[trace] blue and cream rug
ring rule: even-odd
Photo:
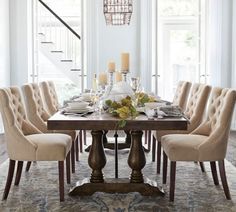
[[[220,211],[236,211],[236,168],[226,160],[226,169],[232,197],[232,201],[226,200],[221,186],[214,186],[209,166],[209,164],[205,163],[207,172],[203,174],[198,165],[190,162],[186,163],[182,162],[177,164],[176,194],[174,203],[169,203],[168,198],[168,186],[164,188],[166,195],[165,197],[142,197],[139,193],[119,194],[96,193],[89,197],[69,197],[66,193],[65,202],[60,203],[58,193],[58,177],[57,162],[40,162],[33,164],[29,173],[23,172],[20,184],[19,186],[12,186],[7,202],[3,200],[0,204],[0,211],[20,211],[24,212],[45,211],[85,211],[91,212],[95,211],[108,212],[158,211]],[[76,165],[76,174],[72,175],[72,186],[77,181],[90,176],[90,170],[87,164],[87,159],[88,153],[82,153],[80,160]],[[128,151],[124,150],[119,152],[119,169],[120,177],[129,177],[130,169],[127,164]],[[143,173],[153,180],[157,180],[161,186],[161,175],[156,175],[156,164],[151,162],[151,152],[147,156],[147,164]],[[104,170],[104,175],[110,177],[114,177],[114,156],[111,150],[106,151],[107,159],[107,164]],[[0,194],[2,195],[7,173],[8,165],[8,160],[0,166]],[[70,186],[66,185],[65,191],[68,192]]]

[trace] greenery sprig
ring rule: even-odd
[[[142,92],[139,92],[135,94],[136,99],[137,103],[137,106],[142,107],[143,107],[145,103],[149,102],[153,102],[157,101],[155,97],[153,96],[151,96],[146,93]]]
[[[108,112],[115,116],[120,118],[121,119],[118,123],[118,128],[122,128],[125,127],[126,123],[126,120],[129,118],[133,118],[137,117],[138,113],[135,107],[131,97],[129,96],[127,96],[127,97],[120,100],[119,102],[110,100],[106,100],[105,103],[108,109]]]

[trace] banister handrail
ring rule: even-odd
[[[56,17],[56,19],[57,19],[69,30],[79,39],[81,39],[80,35],[76,32],[62,19],[45,3],[41,0],[38,0],[48,11]]]

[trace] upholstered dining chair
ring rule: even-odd
[[[44,82],[40,82],[40,85],[39,83],[43,95],[44,101],[46,108],[50,115],[53,115],[59,110],[60,106],[58,99],[57,93],[53,81],[42,81]]]
[[[179,81],[177,85],[172,103],[173,106],[177,106],[181,108],[184,111],[186,107],[187,102],[189,94],[189,93],[192,83],[187,81]],[[152,159],[153,163],[155,160],[156,142],[155,131],[153,135],[153,136],[151,131],[145,131],[145,144],[148,143],[148,150],[150,150],[151,146],[151,138],[152,136],[153,137],[152,148]]]
[[[45,108],[43,104],[43,102],[41,94],[39,85],[36,83],[31,83],[29,84],[23,85],[22,88],[25,99],[27,115],[31,123],[41,131],[41,132],[46,133],[61,133],[66,134],[71,136],[73,142],[72,143],[71,155],[72,167],[72,173],[76,172],[75,171],[75,156],[74,158],[75,152],[74,148],[75,146],[76,140],[77,134],[76,136],[76,131],[71,131],[67,130],[63,131],[52,131],[47,129],[47,121],[51,116]]]
[[[40,85],[44,100],[44,104],[45,104],[47,110],[51,116],[55,114],[59,110],[60,106],[58,99],[58,97],[55,86],[53,81],[42,81],[44,82],[40,82]],[[78,162],[78,149],[79,149],[82,154],[83,150],[83,144],[82,137],[84,137],[84,145],[86,145],[86,130],[80,130],[79,132],[79,136],[76,138],[79,140],[80,148],[78,148],[78,143],[78,142],[75,143],[76,153],[76,159]]]
[[[183,110],[185,110],[187,102],[190,89],[192,84],[190,82],[184,81],[180,81],[177,86],[173,100],[172,105],[174,105],[178,106]]]
[[[10,160],[8,174],[4,192],[3,195],[3,200],[7,199],[10,189],[14,173],[15,166],[15,162],[18,161],[18,164],[15,181],[15,185],[18,185],[20,181],[23,163],[23,161],[58,161],[59,175],[59,183],[60,201],[64,201],[64,161],[66,158],[67,172],[67,183],[70,183],[70,159],[71,137],[67,135],[63,134],[44,134],[39,131],[35,126],[31,124],[26,115],[25,110],[19,88],[15,87],[12,87],[7,89],[0,89],[0,106],[3,119],[4,126],[6,139],[7,150]]]
[[[201,124],[204,114],[205,108],[207,104],[208,97],[210,93],[211,87],[207,85],[198,83],[194,83],[192,87],[190,95],[188,101],[186,109],[184,112],[186,116],[189,120],[189,122],[187,130],[181,130],[175,131],[177,130],[172,130],[156,131],[153,136],[153,142],[158,142],[157,149],[157,171],[158,175],[160,173],[161,159],[161,137],[168,134],[187,134],[191,132],[195,129]],[[202,171],[204,172],[204,164],[200,163]],[[156,151],[153,151],[154,155]]]
[[[190,134],[186,135],[180,134],[166,135],[161,138],[161,141],[163,149],[163,183],[166,183],[167,167],[167,157],[170,161],[170,195],[169,197],[170,201],[174,201],[175,186],[176,166],[176,161],[198,161],[202,162],[206,161],[210,162],[212,174],[215,185],[219,184],[215,162],[218,161],[219,169],[224,192],[227,199],[231,199],[225,171],[224,159],[226,155],[227,145],[231,122],[232,115],[236,99],[236,90],[224,88],[214,88],[208,108],[208,112],[206,120],[196,129]]]

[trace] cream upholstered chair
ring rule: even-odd
[[[157,150],[157,171],[158,175],[160,173],[161,155],[161,137],[168,134],[187,134],[191,132],[195,129],[201,124],[203,117],[209,94],[210,94],[211,87],[207,85],[196,83],[195,83],[192,87],[189,99],[187,105],[186,109],[184,112],[186,116],[189,120],[189,122],[187,130],[181,130],[175,131],[177,130],[172,130],[156,131],[154,134],[153,142],[154,142],[158,141]],[[202,170],[203,171],[204,171],[204,167],[202,163],[200,163]],[[155,150],[153,153],[155,154]]]
[[[189,92],[191,87],[191,83],[186,81],[180,81],[177,86],[175,94],[173,100],[172,105],[176,105],[180,107],[183,110],[185,110],[188,98]]]
[[[64,199],[64,161],[66,158],[67,166],[67,182],[70,183],[70,159],[71,137],[67,135],[63,134],[44,134],[42,133],[30,123],[26,116],[24,106],[22,102],[22,99],[19,88],[15,87],[12,87],[7,89],[0,89],[0,101],[1,111],[3,119],[6,139],[7,149],[10,161],[7,180],[3,196],[3,200],[7,199],[14,173],[15,163],[18,160],[18,167],[17,169],[15,185],[19,185],[23,165],[23,161],[58,161],[59,173],[59,184],[60,200],[63,201]]]
[[[56,90],[53,81],[42,81],[44,82],[40,82],[40,85],[44,99],[45,105],[47,110],[51,116],[55,114],[59,109],[60,107]]]
[[[170,201],[174,201],[175,182],[176,168],[176,161],[202,161],[200,162],[209,161],[210,163],[214,182],[217,186],[219,184],[217,175],[216,166],[215,162],[218,161],[221,179],[225,194],[227,199],[231,199],[230,193],[227,182],[224,163],[224,159],[226,155],[227,145],[231,122],[232,115],[236,99],[236,91],[231,89],[214,88],[212,94],[208,109],[208,114],[206,120],[195,130],[190,134],[186,135],[176,134],[163,136],[161,139],[163,150],[163,158],[164,162],[163,169],[163,181],[166,182],[167,166],[167,156],[171,162],[170,169]]]
[[[184,81],[179,81],[179,82],[176,89],[172,103],[172,105],[177,106],[178,106],[184,111],[186,107],[186,105],[188,98],[190,89],[192,84],[190,82]],[[154,131],[153,135],[152,150],[152,160],[154,163],[155,159],[156,143],[156,139],[155,135],[156,133]],[[150,151],[151,141],[151,131],[145,131],[145,144],[146,144],[148,140],[148,148]]]
[[[47,110],[51,116],[55,114],[59,109],[60,107],[57,94],[54,83],[53,81],[42,81],[44,82],[40,82],[40,85],[42,93],[44,98],[44,102]],[[76,153],[76,159],[78,162],[78,149],[81,149],[80,150],[81,154],[83,151],[83,147],[82,134],[84,137],[84,143],[86,146],[86,131],[84,130],[80,130],[79,133],[79,137],[76,137],[79,139],[80,147],[80,148],[78,148],[78,141],[75,143]]]
[[[52,131],[47,129],[47,121],[51,116],[45,108],[43,104],[43,102],[41,94],[39,85],[36,83],[32,83],[24,85],[23,84],[22,89],[24,94],[27,114],[29,119],[34,126],[38,128],[41,132],[46,133],[61,133],[66,134],[71,136],[73,142],[72,143],[71,155],[72,167],[72,173],[76,172],[75,171],[75,159],[74,155],[75,153],[74,148],[74,144],[76,140],[77,134],[76,136],[76,131],[71,131],[67,130],[63,131]]]

